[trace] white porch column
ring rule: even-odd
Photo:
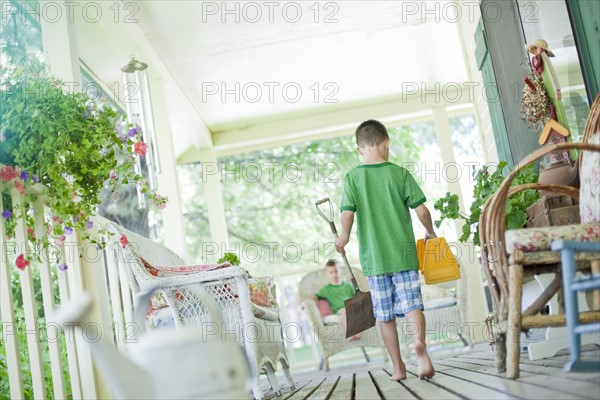
[[[75,25],[66,18],[61,18],[51,21],[41,15],[40,20],[43,47],[46,57],[46,61],[52,75],[65,83],[65,90],[72,93],[81,91],[80,63]],[[110,391],[92,363],[91,354],[83,336],[76,335],[77,359],[80,381],[72,383],[75,391],[75,385],[80,385],[78,391],[84,399],[101,398],[111,398]],[[84,289],[90,292],[94,299],[94,303],[89,313],[90,320],[96,322],[102,327],[108,327],[107,316],[102,313],[98,293],[97,268],[91,267],[86,262],[78,263],[80,257],[76,257],[70,274],[75,277],[69,294],[74,298],[79,297]],[[68,15],[65,2],[58,2],[61,11],[63,16]]]
[[[160,79],[149,75],[149,82],[157,144],[159,152],[160,162],[162,173],[157,175],[158,193],[169,198],[168,206],[161,211],[163,221],[165,245],[184,258],[186,250],[184,226],[175,157],[173,149],[172,136],[169,119],[168,108],[165,97],[164,82]]]
[[[76,91],[81,91],[80,68],[76,29],[74,23],[69,23],[69,18],[60,18],[56,21],[50,21],[42,16],[39,19],[41,25],[43,49],[46,57],[46,63],[49,67],[51,72],[56,78],[61,79],[66,83],[77,83]],[[63,2],[59,2],[64,16],[66,15],[66,8]]]
[[[472,243],[469,245],[459,244],[462,256],[459,261],[466,271],[468,276],[468,300],[469,318],[467,322],[480,324],[475,326],[475,335],[470,339],[473,341],[483,341],[484,320],[487,316],[486,298],[484,293],[480,270],[480,266],[476,259],[475,254],[474,247]],[[451,136],[451,132],[447,113],[445,107],[437,107],[433,109],[433,119],[438,142],[444,164],[456,163]],[[459,196],[459,205],[460,209],[465,210],[462,193],[459,181],[447,181],[449,191]],[[461,237],[462,231],[460,221],[454,220],[454,227],[457,233],[457,237]]]
[[[221,190],[221,166],[216,155],[215,148],[201,149],[202,175],[197,179],[201,179],[203,183],[211,235],[213,242],[219,246],[223,251],[228,248],[229,243],[228,238],[228,233]]]

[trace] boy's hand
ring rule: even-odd
[[[433,232],[426,232],[424,236],[424,241],[426,244],[427,240],[434,238],[437,238],[437,235]]]
[[[343,236],[341,236],[337,238],[334,243],[335,245],[336,251],[342,255],[345,255],[345,250],[344,248],[347,243],[348,243],[349,239],[350,238]]]

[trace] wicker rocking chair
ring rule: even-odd
[[[280,362],[290,387],[294,391],[295,385],[289,370],[289,364],[286,354],[281,323],[278,312],[259,308],[258,313],[256,307],[251,301],[246,270],[233,266],[216,270],[199,272],[171,273],[167,276],[157,277],[148,272],[147,264],[164,267],[186,268],[183,260],[173,252],[161,245],[111,223],[107,228],[115,234],[112,238],[117,255],[116,259],[121,274],[125,274],[131,295],[135,298],[138,294],[154,290],[161,295],[167,305],[160,310],[166,310],[165,318],[176,328],[189,325],[196,326],[210,321],[207,309],[192,292],[182,287],[191,284],[198,284],[212,295],[222,311],[224,340],[234,340],[242,346],[248,358],[253,376],[252,383],[253,394],[256,399],[262,399],[264,395],[259,380],[259,374],[264,371],[267,375],[271,388],[278,397],[282,393],[275,375],[278,362]],[[124,245],[120,241],[121,235],[126,235],[128,244]],[[152,326],[151,319],[146,324]]]
[[[383,343],[379,329],[377,325],[363,332],[360,339],[351,341],[347,339],[343,327],[336,323],[325,323],[319,311],[316,303],[313,299],[314,294],[329,282],[324,270],[317,270],[306,275],[302,279],[299,285],[299,292],[303,309],[306,313],[312,330],[316,333],[318,342],[322,350],[322,357],[320,368],[329,371],[329,357],[337,353],[353,348],[361,348],[367,361],[370,361],[368,356],[364,349],[366,347],[376,347],[383,348],[384,360],[388,361],[387,352]],[[368,288],[367,281],[360,270],[353,268],[353,273],[357,280],[358,285],[362,288]],[[340,268],[340,280],[349,282],[350,278],[347,268]]]
[[[482,261],[492,297],[495,316],[494,326],[497,368],[499,372],[507,371],[507,378],[515,379],[519,377],[520,337],[521,331],[536,327],[565,326],[565,315],[539,315],[541,311],[562,286],[560,253],[550,251],[552,240],[600,241],[600,187],[598,179],[600,172],[600,95],[592,106],[584,134],[583,143],[563,143],[540,149],[523,159],[507,176],[497,191],[485,204],[480,219],[480,236],[482,251]],[[544,190],[579,198],[581,219],[581,224],[555,227],[522,229],[505,231],[505,210],[508,197],[527,189]],[[548,184],[529,184],[510,187],[515,175],[524,167],[550,153],[569,149],[578,149],[582,151],[579,161],[581,188]],[[543,273],[556,273],[555,278],[550,284],[526,310],[522,311],[522,287],[524,278]],[[600,258],[598,254],[581,253],[576,256],[578,270],[591,270],[595,273],[600,272]],[[600,321],[600,312],[595,310],[578,314],[581,322]]]

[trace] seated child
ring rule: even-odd
[[[338,262],[335,260],[329,260],[325,266],[326,273],[330,281],[331,282],[319,290],[314,297],[315,300],[322,299],[327,300],[334,315],[325,317],[324,322],[332,322],[341,323],[344,327],[344,332],[346,328],[346,317],[344,305],[345,300],[351,298],[355,293],[354,287],[349,282],[340,282],[338,270]],[[360,339],[360,333],[351,337],[350,340],[355,340]]]

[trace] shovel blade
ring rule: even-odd
[[[346,338],[348,338],[374,326],[376,321],[373,312],[373,307],[371,297],[369,292],[364,292],[357,290],[355,295],[351,298],[345,301],[346,315]]]

